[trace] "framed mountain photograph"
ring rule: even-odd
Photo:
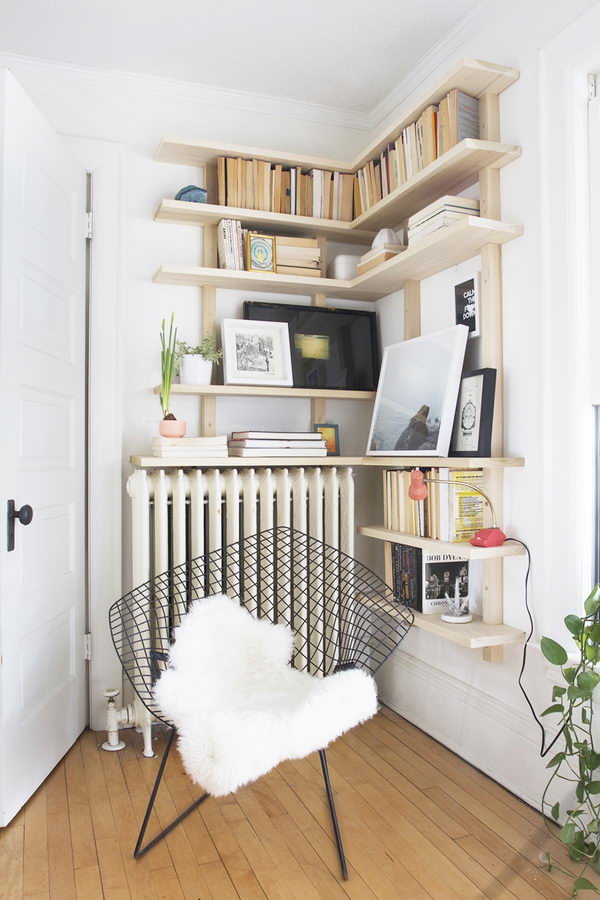
[[[447,456],[449,448],[468,333],[467,325],[456,325],[449,328],[389,346],[385,348],[368,442],[367,455],[412,456]]]

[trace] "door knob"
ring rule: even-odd
[[[33,518],[33,510],[30,505],[24,504],[19,510],[15,509],[15,500],[9,500],[7,504],[7,550],[10,551],[14,550],[15,544],[15,520],[17,520],[23,525],[29,525]]]

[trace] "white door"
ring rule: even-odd
[[[8,71],[0,70],[0,664],[0,826],[8,823],[70,747],[86,724],[84,644],[85,612],[85,175],[66,147]],[[17,510],[30,504],[34,517],[28,526],[15,521],[13,551],[8,549],[7,503],[13,499]]]

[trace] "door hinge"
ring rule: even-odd
[[[92,634],[87,632],[84,636],[84,660],[88,661],[92,660]]]
[[[587,79],[588,93],[588,101],[594,100],[598,95],[598,82],[599,74],[589,74]]]
[[[93,212],[86,212],[85,219],[85,239],[93,239]]]

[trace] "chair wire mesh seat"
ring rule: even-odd
[[[222,593],[235,600],[257,618],[290,626],[296,636],[291,666],[321,678],[349,668],[359,668],[373,675],[400,643],[414,620],[413,612],[399,602],[381,578],[352,557],[304,533],[282,526],[249,536],[173,568],[129,592],[111,606],[109,616],[112,639],[126,675],[142,703],[158,719],[171,728],[134,851],[134,857],[139,859],[208,797],[206,792],[145,846],[141,847],[176,730],[154,699],[154,684],[167,667],[170,644],[175,640],[175,630],[193,601]],[[343,877],[348,875],[324,748],[319,753]]]

